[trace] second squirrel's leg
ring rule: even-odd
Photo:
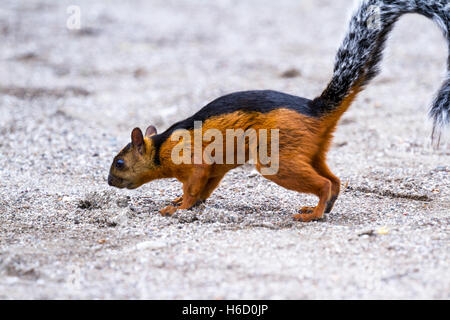
[[[274,175],[264,175],[264,177],[272,181],[285,188],[302,193],[311,193],[317,195],[319,198],[319,202],[316,207],[303,207],[300,214],[296,214],[292,217],[297,220],[301,220],[305,222],[321,219],[325,211],[327,204],[331,196],[331,188],[332,184],[329,180],[317,173],[315,169],[311,165],[306,162],[300,161],[297,162],[289,159],[284,161],[280,157],[280,163],[284,163],[283,167],[280,167],[278,173]],[[257,165],[258,172],[260,170],[259,164]]]
[[[331,190],[331,195],[330,199],[327,203],[325,211],[325,213],[329,213],[332,209],[336,200],[337,199],[340,192],[340,180],[332,173],[324,160],[321,159],[314,162],[313,165],[317,172],[322,176],[328,179],[332,183]]]
[[[190,176],[187,181],[183,183],[183,194],[181,204],[179,207],[172,206],[168,206],[159,211],[163,215],[171,215],[178,209],[188,209],[194,206],[200,199],[201,193],[203,190],[209,179],[209,166],[200,165],[194,167]]]

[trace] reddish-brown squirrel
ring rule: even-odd
[[[326,163],[326,156],[337,122],[368,82],[376,76],[387,36],[400,16],[406,13],[418,13],[434,20],[443,31],[449,45],[449,6],[447,0],[364,0],[351,19],[349,29],[342,44],[337,53],[333,77],[320,96],[312,100],[273,91],[250,91],[233,93],[214,100],[192,116],[171,126],[165,132],[158,134],[153,126],[148,127],[144,135],[138,127],[132,130],[131,141],[114,159],[109,172],[108,183],[113,187],[134,189],[154,179],[176,177],[183,185],[183,196],[175,200],[173,205],[160,210],[162,214],[172,214],[178,209],[187,209],[208,198],[228,171],[244,163],[236,160],[237,145],[225,143],[223,151],[208,149],[213,160],[204,158],[212,137],[204,139],[209,129],[214,131],[215,142],[223,139],[216,134],[226,136],[229,129],[258,132],[276,130],[277,155],[276,172],[263,172],[270,165],[259,157],[255,157],[256,168],[266,178],[285,188],[318,196],[319,201],[316,207],[304,207],[293,217],[298,220],[309,221],[322,218],[323,214],[331,211],[340,191],[340,180],[331,172]],[[450,58],[449,54],[447,76],[435,99],[429,114],[434,120],[434,129],[450,124]],[[263,143],[260,136],[253,144],[244,136],[245,162],[252,152],[272,145],[274,138],[270,136]],[[196,132],[201,134],[200,147],[200,159],[195,159],[195,146]],[[179,157],[174,158],[174,148],[183,152],[175,152],[186,161],[179,162]],[[189,133],[178,140],[180,130]],[[192,146],[190,141],[194,141],[194,148],[179,149]],[[232,154],[231,161],[226,161],[228,154]],[[196,128],[196,121],[201,124],[201,128]],[[269,147],[269,151],[276,151]]]

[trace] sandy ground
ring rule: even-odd
[[[319,94],[330,78],[335,53],[345,31],[352,4],[346,0],[214,1],[76,1],[81,10],[81,30],[70,30],[66,27],[67,7],[75,1],[12,1],[1,1],[0,12],[0,299],[72,298],[229,299],[320,299],[325,298],[450,299],[449,239],[450,205],[450,146],[448,136],[437,151],[430,144],[431,123],[425,115],[444,74],[447,51],[445,41],[434,23],[417,15],[403,17],[390,37],[381,75],[361,95],[341,121],[329,157],[329,164],[342,181],[344,190],[331,213],[323,221],[308,223],[293,222],[291,217],[302,205],[314,205],[316,198],[285,190],[243,167],[230,173],[206,204],[191,211],[183,211],[167,219],[156,212],[181,193],[181,185],[173,180],[154,181],[132,192],[113,189],[107,185],[106,178],[112,158],[128,141],[132,127],[153,124],[161,131],[224,93],[249,89],[272,89],[311,98]],[[282,74],[292,69],[298,70],[287,77]]]

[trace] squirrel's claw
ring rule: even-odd
[[[179,196],[181,197],[178,197],[172,201],[172,204],[176,205],[180,205],[181,204],[183,200],[183,196]]]
[[[170,206],[168,206],[164,208],[159,211],[162,216],[170,216],[174,214],[177,209],[176,207],[172,206],[168,205]]]

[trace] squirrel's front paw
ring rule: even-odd
[[[173,206],[168,205],[170,206],[168,206],[164,208],[159,211],[162,216],[170,216],[176,212],[177,208]]]

